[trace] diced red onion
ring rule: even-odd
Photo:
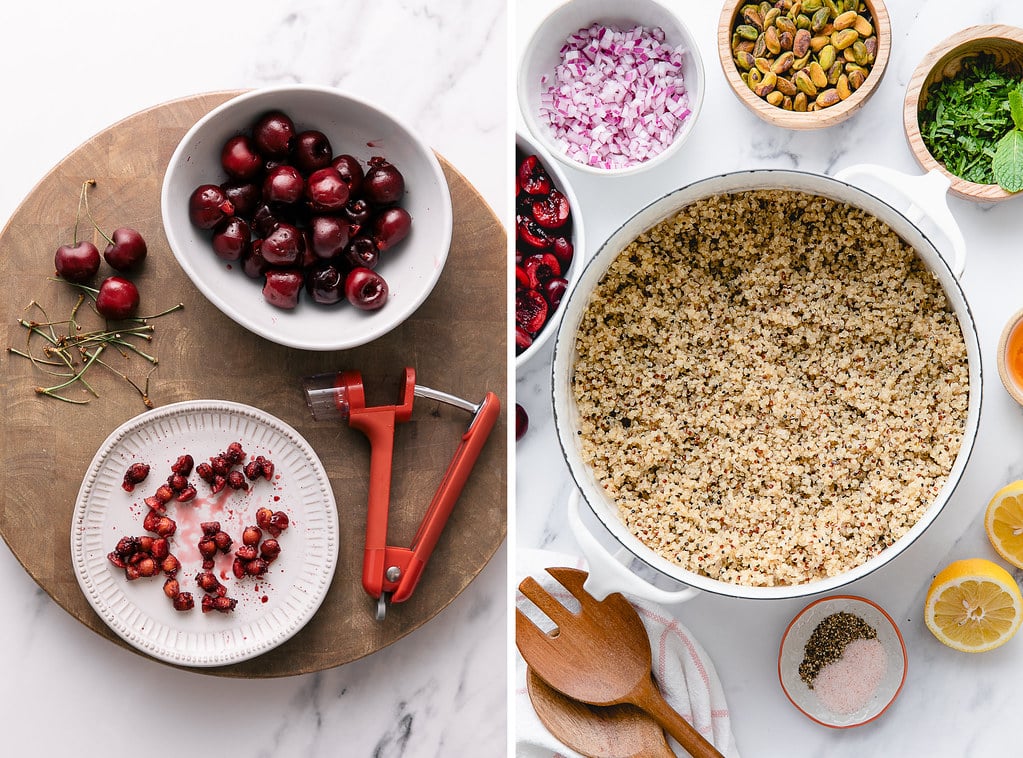
[[[664,45],[664,32],[659,28],[637,27],[623,31],[599,24],[594,24],[569,36],[561,51],[561,60],[552,77],[545,75],[541,78],[540,116],[550,125],[556,142],[570,158],[582,164],[607,169],[629,167],[650,159],[668,148],[691,113],[682,74],[683,50]]]

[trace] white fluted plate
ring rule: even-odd
[[[314,616],[329,588],[337,562],[339,524],[333,493],[323,465],[309,444],[293,428],[257,408],[225,401],[201,400],[174,404],[146,412],[117,428],[100,447],[87,471],[75,505],[71,533],[72,562],[82,591],[99,616],[126,642],[150,656],[176,665],[204,667],[225,665],[252,658],[287,641]],[[191,503],[170,503],[167,512],[179,525],[171,540],[171,551],[182,563],[177,577],[182,591],[192,592],[196,608],[186,612],[176,611],[163,591],[164,575],[130,581],[106,558],[122,536],[147,534],[141,523],[148,509],[143,502],[169,476],[171,464],[182,454],[192,454],[196,465],[221,452],[232,442],[239,441],[250,458],[263,454],[276,465],[273,479],[251,482],[248,491],[227,489],[215,496],[193,471],[189,479],[199,492]],[[255,522],[255,511],[262,506],[288,513],[291,526],[278,537],[282,552],[263,577],[235,578],[230,567],[244,527]],[[198,550],[201,522],[218,520],[236,543],[227,554],[218,554],[215,573],[238,604],[232,613],[200,612],[202,593],[194,581],[202,563]],[[150,476],[129,495],[121,486],[126,468],[136,461],[151,464]]]

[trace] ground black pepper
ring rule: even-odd
[[[799,667],[800,678],[812,689],[817,674],[823,667],[840,659],[847,645],[857,639],[874,639],[878,636],[876,630],[855,614],[843,611],[826,616],[812,632],[805,646],[803,659]]]

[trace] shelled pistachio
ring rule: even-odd
[[[845,100],[864,83],[876,58],[878,47],[875,25],[865,0],[777,0],[773,2],[762,1],[743,4],[736,16],[732,37],[732,56],[743,80],[752,91],[775,107],[802,112],[826,108]]]

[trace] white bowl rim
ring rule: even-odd
[[[334,87],[311,84],[286,84],[255,88],[234,96],[212,109],[192,125],[177,145],[168,162],[161,188],[161,214],[164,232],[172,252],[184,272],[211,304],[234,321],[256,335],[281,345],[304,350],[325,351],[348,349],[366,344],[385,335],[408,319],[431,294],[443,271],[450,247],[453,228],[453,215],[449,188],[440,162],[434,150],[405,122],[363,97]],[[327,340],[319,333],[319,339],[290,338],[269,332],[220,293],[208,285],[188,260],[178,252],[179,246],[168,211],[170,203],[170,185],[175,166],[180,164],[196,135],[208,122],[238,104],[282,93],[295,91],[315,93],[351,101],[391,122],[420,148],[426,164],[439,187],[437,212],[441,221],[441,236],[436,243],[440,253],[431,275],[418,295],[407,303],[399,318],[381,319],[367,330],[360,330],[357,337]]]
[[[694,87],[686,79],[686,93],[689,99],[690,114],[670,145],[665,150],[649,159],[630,166],[613,169],[608,169],[590,166],[571,159],[562,152],[551,138],[546,129],[527,105],[528,97],[527,93],[532,85],[527,79],[526,62],[532,57],[542,30],[550,22],[570,12],[573,6],[578,4],[578,0],[572,0],[553,9],[534,30],[519,63],[516,88],[519,110],[531,135],[547,149],[549,153],[562,163],[590,175],[607,177],[632,175],[661,164],[679,151],[693,131],[704,100],[706,75],[703,59],[697,40],[686,23],[675,11],[659,0],[633,0],[632,5],[643,3],[657,7],[675,20],[682,32],[681,44],[684,48],[684,53],[690,58],[698,73]],[[622,15],[628,14],[628,5],[622,5]]]

